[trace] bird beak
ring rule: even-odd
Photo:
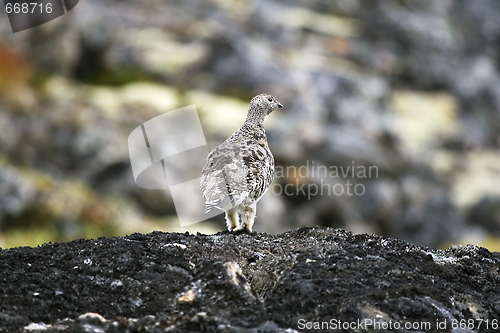
[[[280,103],[278,103],[277,107],[278,105],[278,108],[283,108],[283,105]]]

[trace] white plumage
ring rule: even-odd
[[[229,231],[237,231],[245,229],[251,232],[256,217],[256,204],[266,192],[274,178],[274,158],[269,148],[263,125],[265,117],[278,108],[283,108],[282,104],[269,94],[261,94],[254,97],[250,103],[246,120],[242,126],[224,142],[212,150],[208,156],[202,171],[200,188],[206,200],[206,206],[207,212],[215,207],[224,211],[226,215],[226,223]]]

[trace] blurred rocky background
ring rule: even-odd
[[[0,247],[7,247],[156,230],[213,232],[225,229],[222,217],[181,228],[169,191],[140,189],[133,180],[126,139],[132,130],[148,119],[186,105],[196,104],[208,142],[222,141],[240,126],[244,119],[250,97],[268,91],[286,106],[266,120],[268,138],[280,172],[269,194],[260,202],[255,230],[275,233],[301,226],[323,225],[401,238],[410,242],[433,247],[471,243],[500,250],[500,2],[496,0],[443,0],[439,1],[395,0],[256,1],[218,0],[149,1],[145,2],[85,0],[64,16],[39,27],[13,34],[3,7],[0,11]]]

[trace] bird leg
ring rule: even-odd
[[[238,209],[237,208],[233,208],[227,211],[226,212],[226,224],[229,231],[238,231],[234,229],[238,227],[239,227],[240,222],[239,219]]]
[[[256,211],[256,202],[254,202],[250,205],[245,207],[242,213],[242,228],[245,227],[250,232],[252,232],[252,228],[255,221]]]
[[[242,220],[238,219],[238,223],[237,226],[231,231],[238,232],[236,231],[241,231],[245,229],[245,222],[243,221],[244,217],[245,216],[241,215],[241,219]],[[238,208],[233,209],[238,212],[236,215],[239,216],[239,212]]]

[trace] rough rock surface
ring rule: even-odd
[[[25,247],[0,250],[0,331],[5,332],[41,330],[79,332],[165,332],[277,332],[318,331],[304,326],[334,320],[350,323],[370,319],[386,325],[429,322],[432,328],[404,330],[399,331],[437,331],[436,323],[446,323],[448,328],[439,332],[482,332],[495,331],[492,326],[500,320],[500,255],[475,246],[456,247],[443,251],[412,245],[400,240],[365,234],[357,235],[338,229],[305,227],[278,235],[221,232],[215,235],[166,233],[136,234],[124,237],[92,240],[79,240],[67,243],[47,244],[34,248]],[[453,320],[473,320],[475,329],[452,330]],[[368,331],[369,327],[338,330],[348,332]],[[486,319],[490,327],[486,329]]]

